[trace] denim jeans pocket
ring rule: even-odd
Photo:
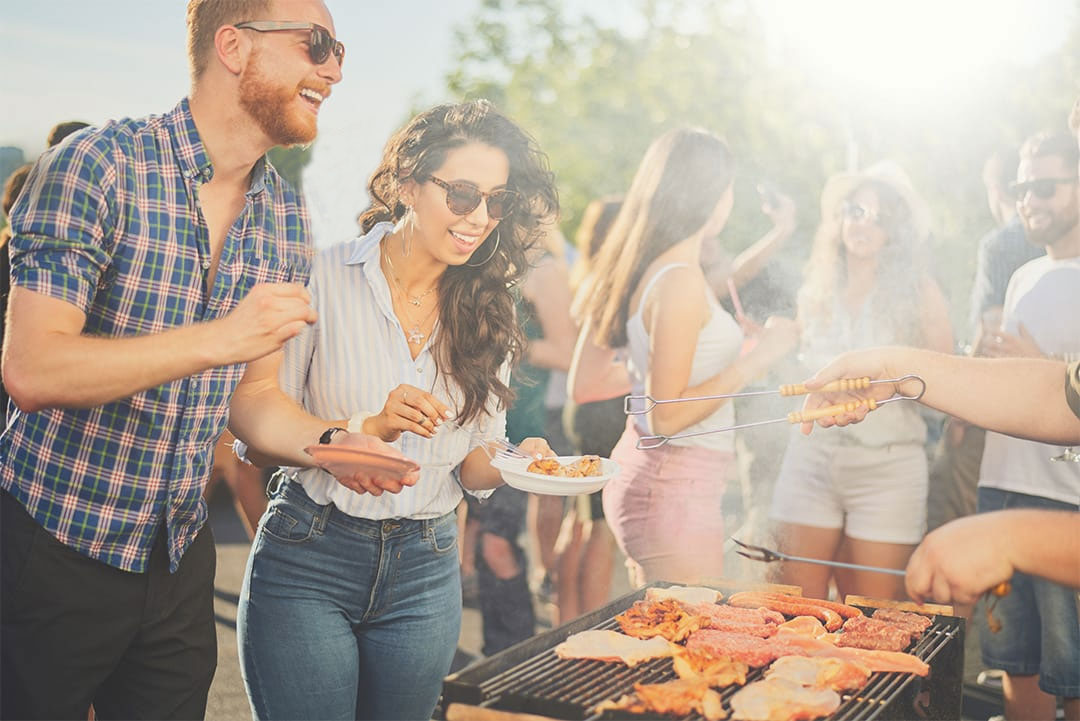
[[[275,540],[287,543],[304,543],[310,541],[314,534],[314,517],[309,512],[287,504],[279,504],[271,510],[262,527],[264,532]]]
[[[448,519],[445,519],[428,526],[426,533],[427,540],[432,550],[436,553],[441,555],[454,550],[457,546],[457,532],[456,517],[452,516]]]

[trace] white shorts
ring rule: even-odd
[[[795,432],[783,458],[769,515],[773,520],[822,528],[844,529],[845,535],[854,539],[895,544],[918,544],[925,534],[928,485],[928,463],[922,444],[899,444],[872,448],[820,439],[821,429],[809,437]]]

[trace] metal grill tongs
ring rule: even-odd
[[[780,560],[815,564],[854,570],[888,574],[890,575],[905,576],[906,570],[863,565],[790,555],[759,546],[744,543],[733,537],[730,539],[740,547],[735,553],[752,560],[766,562],[772,562]]]
[[[722,428],[671,435],[658,435],[642,436],[635,446],[642,450],[657,448],[671,440],[731,431],[782,422],[793,424],[813,421],[847,412],[852,412],[861,406],[866,406],[871,411],[890,402],[904,400],[919,400],[925,392],[926,386],[924,379],[917,375],[906,375],[895,379],[872,380],[868,377],[833,380],[814,392],[841,392],[862,390],[878,384],[899,384],[909,381],[917,381],[920,385],[919,393],[912,395],[897,393],[887,399],[878,401],[871,398],[865,398],[841,403],[811,411],[793,411],[782,418],[739,424]],[[804,384],[785,384],[776,389],[672,399],[655,399],[648,395],[629,395],[624,398],[624,412],[628,415],[641,415],[649,412],[658,405],[674,403],[739,398],[768,395],[795,396],[811,393]]]

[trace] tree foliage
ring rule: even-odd
[[[942,277],[958,318],[963,316],[973,266],[975,241],[991,225],[979,176],[985,155],[1004,143],[1018,144],[1027,134],[1045,127],[1061,127],[1077,91],[1080,30],[1074,29],[1064,47],[1032,68],[997,67],[955,91],[955,100],[938,107],[896,109],[882,102],[883,93],[839,97],[826,78],[770,50],[766,29],[747,3],[732,1],[639,0],[633,17],[623,14],[617,27],[586,14],[571,16],[559,0],[484,0],[476,16],[455,32],[460,55],[446,79],[449,90],[461,98],[487,97],[532,133],[548,155],[559,183],[563,227],[570,238],[585,205],[596,196],[625,190],[649,141],[665,130],[680,125],[702,126],[727,138],[740,161],[736,209],[723,238],[734,251],[746,246],[766,227],[753,186],[762,179],[773,180],[797,200],[803,237],[809,236],[819,220],[818,199],[823,182],[831,174],[845,169],[853,141],[864,164],[887,156],[902,164],[929,202],[936,218],[934,250],[952,274]],[[806,253],[805,243],[793,251]]]
[[[285,147],[279,146],[271,149],[268,154],[271,163],[282,177],[298,190],[302,188],[302,173],[305,166],[310,162],[312,155],[311,145]]]

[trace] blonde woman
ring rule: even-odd
[[[822,199],[822,218],[799,296],[803,361],[812,370],[822,367],[840,352],[880,345],[909,345],[950,353],[954,341],[944,295],[928,272],[923,253],[929,225],[927,209],[902,170],[892,163],[880,163],[863,172],[833,176],[826,184]],[[895,403],[879,408],[865,424],[810,438],[794,432],[780,468],[770,515],[777,524],[779,548],[799,555],[901,569],[925,532],[928,473],[925,449],[926,426],[915,404]],[[849,593],[885,598],[903,598],[903,577],[876,573],[841,571],[834,575],[841,597]],[[801,586],[806,596],[822,598],[827,592],[831,573],[826,566],[788,563],[781,571],[783,582]]]

